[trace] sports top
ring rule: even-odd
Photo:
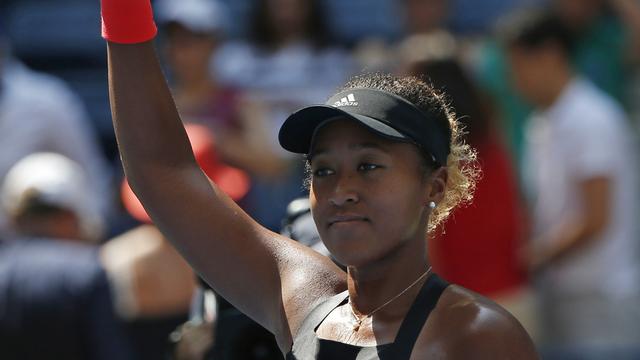
[[[316,334],[316,329],[335,308],[347,302],[348,298],[347,291],[337,294],[314,308],[303,322],[299,331],[294,340],[292,349],[286,356],[286,360],[316,360],[333,359],[344,360],[348,359],[361,360],[374,360],[409,359],[415,343],[430,313],[437,303],[442,293],[449,284],[435,274],[431,274],[423,285],[419,293],[402,323],[393,343],[374,346],[361,347],[318,338]]]

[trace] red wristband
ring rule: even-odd
[[[153,19],[153,13],[150,0],[101,0],[102,27],[102,37],[109,41],[117,43],[129,44],[145,42],[154,38],[157,33],[157,28]]]

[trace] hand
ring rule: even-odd
[[[528,271],[529,274],[534,275],[538,273],[544,269],[549,263],[549,258],[548,253],[543,247],[531,245],[535,242],[532,241],[531,243],[521,249],[519,253],[519,257],[521,262],[525,267]]]
[[[211,322],[200,322],[202,323],[187,322],[175,331],[177,332],[176,337],[178,337],[175,347],[174,355],[176,360],[204,360],[207,353],[210,350],[214,343],[214,324]]]

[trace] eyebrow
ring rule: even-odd
[[[358,143],[347,146],[351,150],[361,150],[372,149],[381,151],[385,153],[389,152],[386,147],[376,142],[361,142],[363,143]],[[311,161],[315,156],[324,154],[330,152],[325,148],[321,148],[309,153],[306,160]]]

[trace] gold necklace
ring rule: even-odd
[[[421,280],[427,276],[431,272],[432,268],[431,265],[425,272],[412,283],[399,293],[375,309],[368,314],[364,315],[357,315],[354,311],[350,296],[348,302],[349,308],[354,318],[353,331],[358,332],[361,326],[363,321],[370,318],[377,312],[404,294]]]

